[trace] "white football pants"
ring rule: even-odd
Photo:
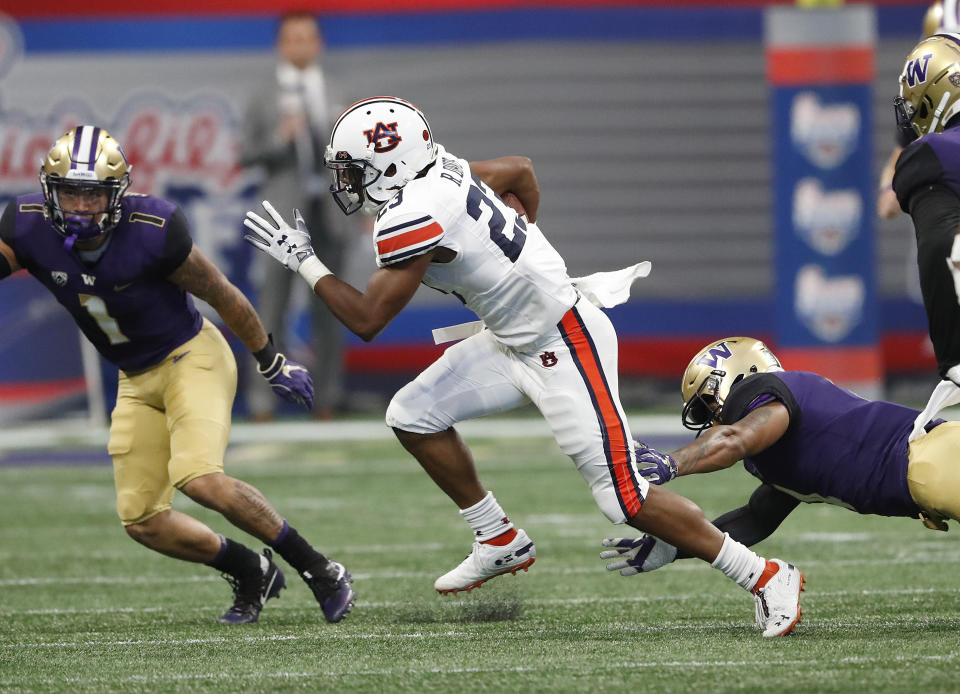
[[[650,484],[637,472],[631,434],[619,397],[617,367],[617,334],[605,313],[583,299],[565,314],[556,327],[533,345],[523,349],[506,347],[488,329],[452,346],[440,358],[394,396],[386,412],[386,422],[391,427],[415,433],[428,434],[444,431],[458,422],[516,408],[531,401],[545,417],[560,448],[571,457],[605,516],[613,523],[623,523],[638,512]]]

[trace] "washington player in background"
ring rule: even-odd
[[[910,144],[917,137],[916,133],[896,128],[896,143],[881,172],[877,195],[877,213],[881,218],[892,219],[902,212],[892,183],[897,160],[904,147]],[[960,27],[960,16],[958,16],[958,0],[942,0],[929,5],[922,24],[922,37],[927,38],[939,32],[956,32]]]
[[[938,34],[918,43],[908,55],[900,77],[899,95],[894,101],[898,127],[918,138],[904,150],[897,162],[893,183],[900,206],[913,220],[917,242],[917,258],[921,290],[941,382],[935,388],[911,435],[911,441],[923,434],[922,425],[944,407],[960,402],[960,222],[960,108],[960,34]]]
[[[463,339],[392,398],[385,417],[402,444],[461,511],[476,540],[467,559],[435,581],[435,589],[444,594],[470,590],[499,575],[528,568],[535,561],[535,545],[524,531],[515,527],[494,496],[481,484],[470,452],[454,427],[457,422],[534,403],[545,417],[561,449],[570,456],[604,515],[613,523],[626,523],[665,538],[713,565],[753,594],[765,612],[760,624],[765,637],[788,634],[800,619],[799,598],[803,577],[796,568],[780,560],[767,561],[714,528],[690,500],[650,485],[638,474],[631,437],[618,394],[617,337],[607,315],[583,297],[567,274],[564,261],[534,224],[540,193],[529,159],[511,158],[471,164],[449,153],[436,143],[424,114],[409,102],[392,97],[375,97],[350,106],[335,123],[325,157],[327,166],[335,171],[334,199],[347,215],[361,209],[376,215],[374,239],[378,268],[362,292],[336,278],[315,255],[298,211],[291,228],[267,201],[263,202],[271,222],[249,211],[247,240],[301,276],[344,324],[364,340],[373,340],[410,300],[421,283],[458,298],[482,319],[483,329]],[[527,222],[499,196],[506,196],[529,214]]]
[[[907,442],[919,411],[888,402],[865,400],[814,373],[783,370],[777,357],[760,341],[745,337],[730,337],[710,344],[693,357],[683,376],[683,425],[700,433],[694,442],[651,463],[642,473],[654,484],[664,484],[677,476],[711,472],[728,468],[743,460],[744,468],[762,482],[745,505],[714,519],[713,524],[748,547],[768,537],[801,502],[836,504],[862,514],[919,518],[927,528],[946,530],[946,519],[960,520],[960,468],[956,464],[956,452],[960,442],[960,422],[924,421],[925,436]],[[606,567],[626,575],[653,570],[688,554],[650,535],[639,538],[608,538],[602,559],[616,559]]]
[[[237,374],[236,360],[219,330],[197,312],[190,294],[208,302],[258,360],[261,373],[279,396],[311,408],[314,391],[308,371],[275,350],[250,302],[192,243],[186,218],[176,204],[151,196],[126,194],[130,181],[127,162],[118,142],[103,128],[83,124],[56,139],[40,170],[41,193],[23,195],[8,204],[0,220],[0,278],[24,268],[52,292],[104,358],[120,368],[117,403],[112,415],[108,450],[113,459],[118,514],[129,536],[154,551],[179,559],[206,564],[222,572],[234,589],[234,604],[219,620],[228,624],[256,622],[265,602],[286,586],[284,577],[268,548],[262,555],[218,534],[199,521],[170,507],[175,487],[203,506],[216,510],[236,526],[268,544],[300,573],[315,595],[328,622],[340,621],[355,599],[345,567],[321,555],[288,524],[255,487],[223,473],[223,459],[228,440]]]

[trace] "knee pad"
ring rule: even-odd
[[[117,496],[117,512],[122,524],[126,527],[143,522],[163,511],[172,507],[172,487],[168,493],[164,493],[158,498],[135,492],[119,492]]]
[[[591,489],[594,499],[604,516],[613,524],[623,524],[628,520],[619,502],[615,491],[610,487],[598,489],[596,488]]]
[[[441,413],[431,414],[431,403],[433,399],[428,394],[417,382],[413,381],[405,386],[393,396],[387,408],[385,416],[386,424],[392,428],[419,434],[433,434],[448,429],[453,423],[444,423]]]

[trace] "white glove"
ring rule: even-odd
[[[264,200],[261,205],[273,220],[272,224],[253,211],[248,211],[243,223],[250,231],[243,234],[244,239],[259,250],[266,253],[291,270],[301,275],[312,288],[320,278],[333,273],[316,257],[311,245],[309,232],[299,210],[293,210],[296,223],[295,228],[287,224],[269,201]]]
[[[601,559],[615,559],[619,560],[605,565],[608,571],[618,570],[622,576],[630,576],[638,573],[653,571],[675,560],[677,553],[676,547],[650,535],[644,535],[636,538],[605,538],[602,543],[604,547],[612,547],[616,549],[603,551],[600,555]]]

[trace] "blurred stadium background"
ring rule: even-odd
[[[771,83],[771,13],[794,7],[755,2],[691,0],[666,4],[637,0],[526,2],[519,0],[435,0],[352,3],[317,0],[296,3],[319,14],[328,40],[325,68],[347,101],[380,93],[405,97],[425,109],[440,143],[461,156],[478,160],[515,152],[533,158],[542,186],[541,226],[566,258],[572,276],[615,268],[644,259],[653,261],[652,276],[635,284],[631,302],[610,312],[621,335],[622,394],[628,408],[677,408],[679,375],[693,352],[721,335],[746,334],[766,339],[776,348],[824,350],[823,370],[894,399],[921,402],[936,379],[916,278],[912,225],[906,216],[883,222],[874,213],[878,173],[895,141],[891,99],[904,56],[919,38],[926,1],[864,4],[858,43],[868,60],[851,70],[831,54],[827,71],[840,77],[804,90]],[[58,0],[36,3],[1,1],[0,30],[0,202],[37,188],[38,163],[53,139],[77,122],[97,121],[118,137],[133,165],[133,190],[178,200],[192,223],[196,242],[245,290],[252,294],[251,251],[240,239],[242,215],[254,203],[255,177],[238,169],[235,159],[242,106],[257,79],[271,69],[276,15],[289,6],[262,0],[242,4],[162,0],[141,6],[110,0],[89,6]],[[0,283],[0,422],[79,415],[100,422],[110,407],[115,373],[86,350],[70,318],[34,280],[21,274]],[[425,289],[387,331],[370,346],[351,339],[348,355],[350,410],[380,412],[393,390],[439,354],[429,329],[471,318],[455,301]],[[805,299],[793,295],[799,268],[787,238],[806,229],[822,252]],[[361,287],[374,267],[368,234],[357,233],[346,278]],[[818,163],[820,178],[790,172],[805,145],[834,153]],[[295,351],[307,349],[305,320],[300,320]],[[782,225],[784,194],[796,207]],[[245,414],[242,385],[236,412]],[[792,123],[776,122],[785,107]]]
[[[0,281],[0,652],[0,691],[274,692],[281,691],[429,691],[689,691],[954,692],[960,680],[956,567],[960,557],[952,536],[922,531],[914,520],[863,517],[825,503],[799,509],[759,551],[796,561],[809,579],[799,637],[759,644],[749,597],[722,584],[709,568],[689,562],[628,581],[604,571],[596,556],[610,528],[536,416],[484,420],[463,425],[484,479],[535,538],[541,554],[529,575],[506,577],[460,600],[439,600],[430,586],[438,568],[463,555],[466,528],[451,521],[452,507],[382,425],[383,407],[394,390],[439,354],[429,331],[472,318],[458,303],[426,289],[374,343],[348,342],[348,409],[369,415],[318,424],[289,409],[283,422],[246,425],[242,382],[227,469],[256,485],[308,535],[352,569],[360,598],[351,617],[335,627],[321,623],[304,586],[293,586],[239,639],[213,622],[227,589],[212,572],[149,552],[126,539],[116,520],[105,429],[116,373],[91,352],[70,318],[35,280],[22,274]],[[906,216],[883,222],[874,213],[878,174],[894,143],[892,100],[903,59],[919,38],[927,0],[812,8],[736,0],[365,0],[300,0],[322,18],[327,40],[325,68],[347,101],[385,92],[409,99],[425,109],[439,142],[467,159],[522,153],[533,158],[542,186],[541,224],[576,276],[650,259],[654,272],[636,284],[630,302],[609,312],[621,337],[621,390],[634,433],[667,450],[691,438],[679,425],[679,375],[694,351],[722,335],[747,334],[768,340],[789,366],[810,366],[874,394],[918,405],[937,381],[917,285],[912,224]],[[241,241],[242,214],[254,204],[255,176],[236,167],[240,116],[249,92],[272,68],[275,18],[289,3],[161,0],[149,3],[0,0],[0,203],[37,188],[40,160],[54,138],[79,121],[108,126],[132,162],[133,190],[178,200],[191,221],[196,241],[244,291],[254,293],[252,250]],[[741,469],[673,482],[711,517],[743,503],[756,481]],[[357,231],[346,280],[361,286],[374,267],[369,234]],[[180,494],[175,503],[221,532],[229,525]],[[295,322],[294,355],[308,348],[305,317]],[[827,29],[810,34],[803,17],[820,17]]]

